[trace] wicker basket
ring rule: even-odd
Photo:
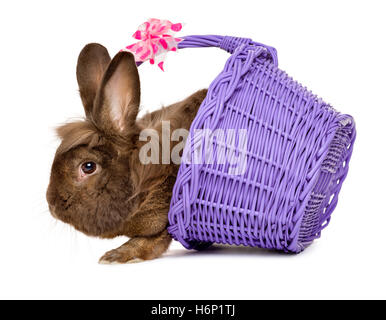
[[[200,108],[190,130],[191,134],[185,146],[183,159],[174,188],[169,214],[169,233],[187,248],[202,249],[213,243],[232,244],[268,248],[299,253],[321,234],[321,230],[328,225],[332,213],[337,204],[339,191],[347,174],[355,136],[355,125],[351,116],[341,114],[291,78],[278,67],[277,56],[274,48],[257,43],[245,38],[214,36],[188,36],[179,44],[179,48],[204,47],[219,47],[231,53],[224,69],[210,85],[207,96]],[[232,155],[243,154],[246,160],[242,174],[234,174],[232,164],[216,160],[206,163],[187,161],[193,152],[203,152],[196,146],[208,143],[216,152],[233,147],[224,147],[223,142],[229,140],[212,139],[208,136],[192,133],[213,132],[218,128],[226,132],[247,132],[247,141],[245,145],[234,143]]]

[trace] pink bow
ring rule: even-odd
[[[174,33],[179,31],[183,28],[181,23],[174,24],[167,20],[153,19],[149,19],[148,21],[139,26],[138,30],[134,33],[133,37],[140,41],[134,44],[128,46],[122,51],[129,51],[133,53],[136,61],[139,62],[143,62],[149,60],[151,64],[157,64],[162,71],[164,71],[163,66],[167,52],[172,51],[176,51],[178,43],[184,39],[173,37]]]

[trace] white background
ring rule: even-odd
[[[169,299],[348,298],[385,298],[386,273],[385,238],[386,217],[385,202],[386,75],[385,16],[385,1],[215,1],[211,0],[173,1],[95,1],[2,1],[0,5],[0,102],[0,165],[0,298],[86,298]],[[106,46],[112,55],[132,42],[131,35],[150,16],[186,23],[182,34],[217,34],[243,36],[277,47],[280,67],[317,93],[341,111],[353,115],[357,123],[358,134],[349,174],[341,193],[339,203],[330,225],[319,240],[298,256],[275,253],[253,248],[226,247],[201,253],[186,251],[179,243],[173,243],[168,253],[160,259],[146,263],[108,266],[96,263],[103,253],[122,244],[126,239],[102,240],[89,238],[52,218],[48,212],[45,197],[51,162],[58,143],[52,129],[72,117],[82,116],[83,111],[77,90],[75,70],[78,53],[87,42],[99,42]],[[140,68],[143,110],[151,110],[185,97],[197,89],[206,87],[221,70],[228,55],[218,49],[188,49],[169,54],[164,73],[146,63]]]

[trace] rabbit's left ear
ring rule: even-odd
[[[83,48],[79,55],[76,71],[77,80],[78,82],[80,95],[82,100],[85,111],[87,117],[89,117],[93,109],[94,101],[103,76],[111,60],[107,50],[104,46],[96,43],[90,43]]]
[[[108,134],[125,136],[134,129],[135,123],[139,108],[140,100],[140,82],[137,67],[133,55],[128,52],[119,52],[113,59],[109,65],[103,77],[94,106],[92,114],[92,119],[98,127]]]

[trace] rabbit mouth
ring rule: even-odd
[[[59,220],[63,220],[63,216],[59,213],[68,211],[68,209],[70,209],[72,205],[72,201],[71,200],[72,196],[68,196],[67,198],[62,198],[57,195],[56,195],[54,199],[53,199],[48,196],[47,199],[49,210],[52,216],[57,219]]]
[[[48,203],[49,210],[51,214],[55,219],[59,219],[60,218],[56,215],[55,211],[55,207],[53,205],[49,204]]]

